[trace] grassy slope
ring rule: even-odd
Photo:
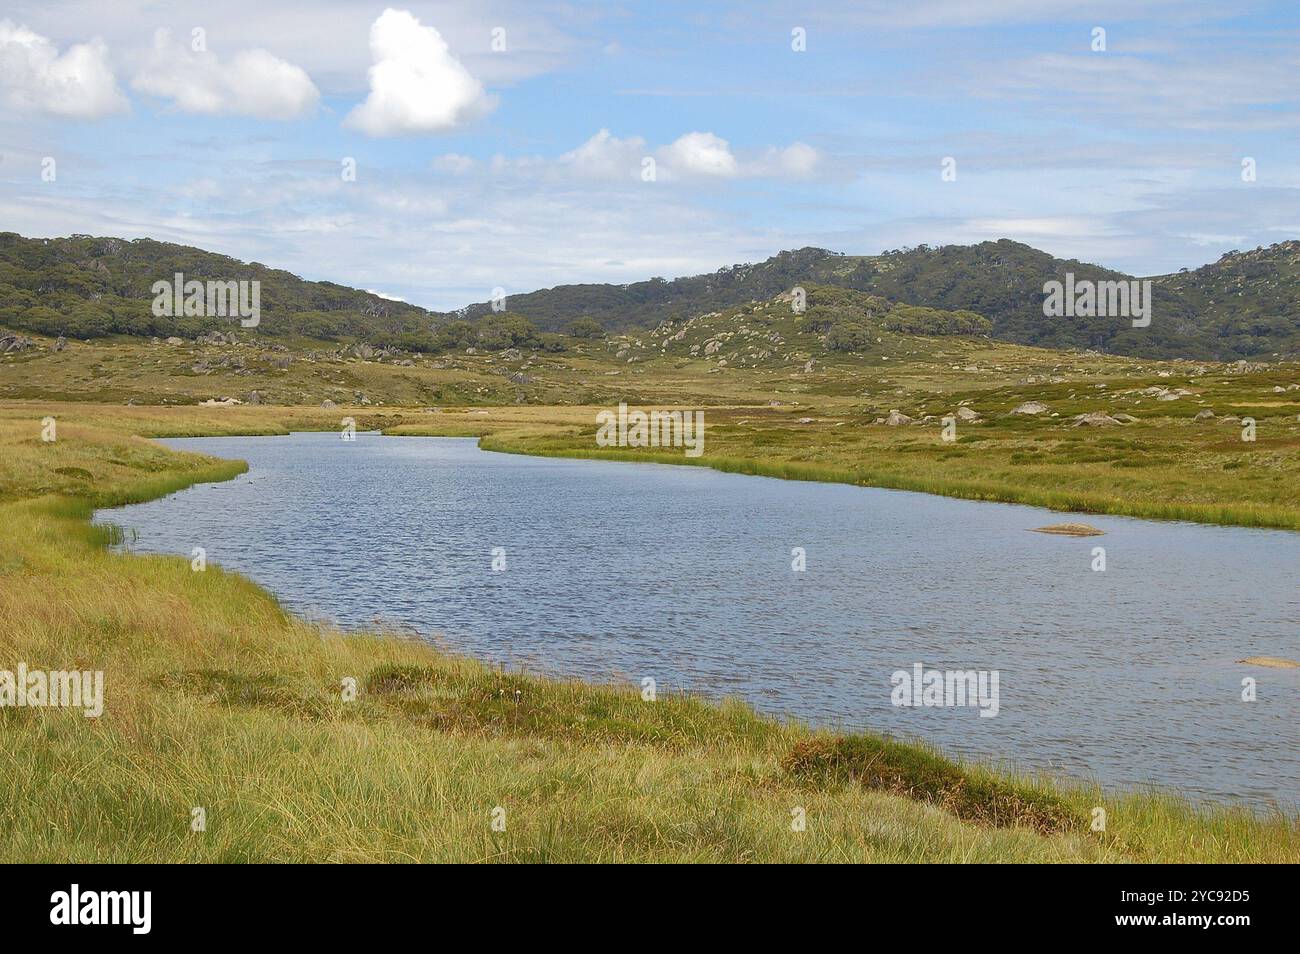
[[[70,711],[0,708],[0,861],[382,860],[885,861],[1293,861],[1300,857],[1300,829],[1293,818],[1256,819],[1235,811],[1197,813],[1170,799],[1149,796],[1114,798],[1081,789],[1064,790],[954,765],[924,750],[863,736],[837,737],[764,720],[738,704],[715,706],[682,697],[643,703],[634,691],[507,674],[403,639],[332,633],[292,618],[256,585],[214,567],[196,574],[181,557],[116,556],[103,548],[107,533],[86,524],[92,505],[143,499],[197,481],[233,476],[242,465],[171,453],[127,433],[274,432],[288,426],[327,426],[335,415],[278,409],[208,411],[5,405],[0,417],[0,668],[103,669],[107,711],[96,721]],[[561,412],[512,410],[517,434]],[[57,443],[39,441],[40,418],[52,409],[61,421]],[[1088,832],[1086,820],[1095,805],[1107,807],[1107,833]],[[496,426],[448,414],[447,430],[464,432]],[[358,700],[344,703],[338,689],[347,676],[363,687]],[[207,832],[189,831],[192,807],[207,809]],[[791,810],[807,811],[807,831],[791,832]],[[506,832],[491,831],[490,812],[505,808]]]

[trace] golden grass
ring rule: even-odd
[[[215,567],[195,573],[185,558],[117,555],[103,546],[109,532],[86,523],[92,505],[129,501],[237,473],[242,465],[171,453],[125,432],[273,430],[322,420],[316,412],[275,410],[246,413],[59,407],[59,439],[52,446],[39,441],[39,408],[8,405],[0,417],[0,668],[91,669],[106,673],[106,707],[98,720],[70,710],[0,708],[0,861],[740,861],[1025,862],[1300,861],[1300,830],[1295,819],[1229,810],[1197,811],[1168,796],[1115,796],[957,765],[918,747],[889,744],[879,785],[863,774],[861,754],[880,745],[870,736],[839,737],[765,719],[738,703],[715,705],[677,696],[644,703],[632,687],[603,687],[504,672],[397,637],[341,634],[295,619],[253,583]],[[544,427],[540,410],[511,410],[500,415],[518,428]],[[1107,831],[1094,833],[1086,823],[1096,805],[1107,808]],[[206,831],[190,830],[195,808],[206,811]],[[791,830],[796,808],[806,813],[806,831]],[[504,810],[505,831],[492,829],[495,809]],[[343,697],[347,679],[360,690],[352,702]]]

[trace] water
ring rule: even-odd
[[[98,515],[134,532],[133,549],[184,554],[201,545],[210,560],[257,580],[297,613],[351,627],[383,621],[412,628],[460,652],[538,672],[634,683],[651,676],[661,694],[678,689],[743,697],[762,710],[823,725],[859,727],[932,741],[955,755],[1128,788],[1153,783],[1199,798],[1294,810],[1300,799],[1300,671],[1243,666],[1235,661],[1254,654],[1300,658],[1300,534],[1091,516],[1103,537],[1071,538],[1025,532],[1063,518],[1037,508],[962,501],[919,494],[723,474],[704,468],[547,459],[481,452],[472,439],[295,434],[287,437],[175,439],[167,446],[250,462],[247,476]],[[891,704],[891,674],[919,663],[938,669],[999,670],[999,713],[990,719],[973,707],[898,708]],[[1257,679],[1258,701],[1241,701],[1243,677]],[[794,547],[806,549],[807,571],[791,571]],[[1091,569],[1096,545],[1106,549],[1106,571]],[[493,549],[504,548],[506,570],[493,571]]]

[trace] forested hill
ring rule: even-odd
[[[593,333],[592,319],[609,331],[645,328],[770,299],[797,286],[833,286],[864,292],[889,302],[979,315],[990,320],[993,338],[1053,348],[1086,348],[1141,356],[1228,360],[1300,353],[1300,242],[1293,241],[1245,252],[1231,252],[1203,268],[1151,278],[1154,297],[1150,326],[1136,328],[1124,317],[1044,317],[1044,284],[1073,274],[1075,281],[1124,281],[1130,276],[1078,261],[1058,259],[1029,246],[1005,239],[966,246],[920,247],[870,256],[849,256],[813,247],[783,252],[759,263],[731,266],[712,273],[668,280],[657,278],[625,285],[599,284],[570,285],[508,296],[508,315],[495,315],[489,325],[527,319],[544,332],[571,331],[579,318],[585,335]],[[334,283],[306,281],[290,273],[177,244],[78,235],[54,239],[31,239],[0,232],[0,328],[85,339],[112,334],[192,337],[230,324],[221,318],[152,315],[153,283],[181,271],[188,280],[260,280],[262,321],[257,334],[352,341],[419,350],[437,350],[474,338],[462,319],[478,322],[492,312],[486,302],[444,315]]]
[[[1289,242],[1249,252],[1233,252],[1202,268],[1153,278],[1152,322],[1146,328],[1134,328],[1129,320],[1110,318],[1048,318],[1043,315],[1044,285],[1073,273],[1075,280],[1130,280],[1132,276],[1074,260],[1062,260],[1024,244],[1005,239],[966,246],[921,247],[870,256],[848,256],[813,247],[785,252],[759,263],[731,266],[709,274],[669,280],[658,278],[626,285],[595,284],[569,285],[508,297],[509,308],[543,328],[560,328],[577,317],[589,317],[612,329],[650,327],[665,319],[680,319],[770,297],[797,284],[832,285],[864,291],[892,301],[954,311],[972,311],[991,319],[993,338],[1054,348],[1086,348],[1149,356],[1228,360],[1300,351],[1300,242]],[[489,310],[487,303],[472,305],[456,314],[473,319]]]
[[[269,335],[299,335],[311,338],[377,340],[428,331],[433,318],[427,310],[334,283],[306,281],[288,272],[191,247],[146,239],[130,240],[79,235],[52,239],[25,238],[15,233],[0,233],[0,326],[52,335],[87,338],[116,334],[193,337],[209,330],[230,328],[228,320],[183,316],[157,317],[152,314],[153,284],[182,272],[186,280],[259,280],[262,320],[257,333]]]

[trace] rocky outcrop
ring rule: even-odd
[[[196,343],[202,345],[235,345],[239,343],[236,337],[233,333],[224,333],[220,331],[213,331],[208,333],[201,335],[196,338]],[[168,339],[169,344],[172,339]]]
[[[0,334],[0,354],[18,353],[31,347],[32,342],[27,337],[12,333]]]

